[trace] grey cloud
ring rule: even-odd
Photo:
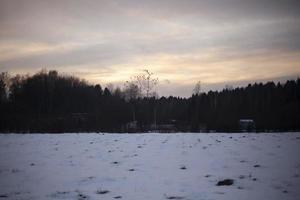
[[[18,69],[40,68],[46,66],[55,67],[92,65],[104,70],[115,64],[130,63],[137,58],[162,54],[174,56],[188,55],[199,57],[200,53],[214,49],[215,56],[210,62],[238,59],[254,55],[263,54],[268,55],[274,51],[287,53],[300,52],[300,1],[292,0],[166,0],[55,0],[48,1],[31,0],[0,0],[0,42],[19,42],[23,45],[30,43],[43,43],[51,45],[70,43],[79,43],[83,45],[67,51],[47,52],[17,56],[11,59],[0,61],[0,71],[11,71]],[[200,62],[196,58],[194,62]],[[179,90],[183,93],[185,89]]]
[[[278,28],[276,23],[270,26],[260,27],[257,31],[252,32],[247,29],[241,34],[240,32],[222,33],[205,40],[197,38],[197,32],[193,35],[188,35],[185,37],[159,37],[153,40],[135,39],[135,35],[128,37],[121,38],[113,40],[108,40],[103,44],[95,44],[64,52],[48,52],[38,55],[30,55],[0,62],[1,68],[7,70],[11,67],[15,66],[26,67],[34,67],[39,68],[45,66],[63,66],[91,64],[97,63],[100,67],[108,66],[114,64],[128,63],[131,60],[138,57],[162,53],[170,55],[187,55],[197,54],[201,51],[212,48],[215,48],[216,57],[211,61],[216,61],[240,58],[265,53],[270,53],[267,51],[299,51],[300,45],[298,38],[299,28],[294,27],[295,30],[289,30],[282,28]],[[277,27],[276,31],[273,30]]]
[[[68,66],[77,65],[88,64],[92,63],[93,64],[97,61],[98,65],[103,67],[112,64],[113,61],[120,62],[120,59],[122,59],[122,55],[120,52],[121,49],[117,49],[116,47],[109,45],[100,44],[98,45],[90,46],[64,52],[53,52],[35,55],[31,55],[2,61],[0,61],[0,65],[2,68],[2,70],[9,70],[11,66],[19,66],[26,69],[27,68],[35,67],[38,69],[42,67],[48,66],[52,67],[63,66]]]
[[[197,15],[202,17],[206,20],[210,19],[214,21],[222,21],[230,19],[232,20],[236,20],[248,18],[261,18],[272,17],[270,18],[279,17],[292,17],[299,16],[299,11],[300,5],[299,1],[295,0],[276,0],[278,1],[270,0],[212,0],[187,0],[183,1],[179,0],[151,1],[141,0],[130,0],[126,1],[120,0],[119,3],[126,8],[137,11],[144,12],[152,16],[167,17],[174,17],[182,15]]]
[[[87,29],[92,31],[96,29],[100,30],[104,32],[108,29],[115,31],[125,30],[136,31],[147,30],[147,26],[151,25],[150,20],[155,20],[166,19],[172,21],[179,21],[184,20],[186,16],[191,16],[185,20],[191,21],[217,23],[230,23],[243,20],[273,19],[289,18],[298,20],[300,7],[299,1],[289,0],[284,1],[264,0],[250,0],[246,1],[238,0],[224,0],[220,1],[214,0],[203,1],[199,0],[171,0],[159,1],[133,0],[129,1],[123,0],[119,1],[97,0],[80,1],[58,0],[47,1],[29,0],[21,0],[17,1],[13,0],[2,0],[0,3],[0,27],[1,25],[0,37],[11,37],[15,35],[17,38],[34,36],[30,39],[38,38],[53,41],[61,39],[64,40],[72,38],[72,33],[67,33],[64,31],[79,29]],[[143,18],[145,16],[151,19]]]

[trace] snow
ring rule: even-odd
[[[125,199],[132,200],[151,199],[155,200],[164,199],[201,199],[205,200],[218,199],[260,200],[271,199],[298,199],[300,195],[300,133],[188,133],[164,134],[155,133],[141,134],[112,134],[83,133],[79,134],[0,134],[0,199],[109,199]],[[224,179],[234,179],[233,185],[227,186],[217,186],[217,182]]]

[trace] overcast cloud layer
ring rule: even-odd
[[[0,71],[7,71],[13,74],[18,73],[33,73],[43,68],[54,69],[79,76],[93,83],[100,83],[104,85],[108,83],[120,84],[135,74],[146,68],[154,72],[160,79],[160,95],[170,95],[190,96],[194,83],[201,81],[205,89],[216,89],[228,84],[236,86],[259,80],[284,80],[288,78],[294,78],[300,75],[300,1],[284,0],[206,0],[169,0],[163,1],[147,0],[121,0],[117,1],[109,0],[82,1],[70,0],[51,0],[47,1],[35,0],[0,0]]]

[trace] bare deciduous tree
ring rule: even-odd
[[[124,95],[126,101],[129,101],[133,99],[136,99],[142,96],[141,93],[141,91],[139,87],[134,82],[130,81],[126,81],[125,86],[123,91],[123,95]]]
[[[157,86],[159,81],[157,77],[153,77],[154,73],[146,69],[147,70],[143,70],[144,73],[136,76],[135,75],[134,80],[135,80],[137,85],[138,85],[140,89],[142,94],[147,98],[155,96],[156,98],[157,94],[155,90],[156,85]]]
[[[196,95],[200,95],[201,93],[201,81],[198,81],[195,86],[193,90],[193,94]]]
[[[153,97],[157,98],[158,96],[155,90],[155,86],[156,87],[158,83],[158,79],[157,77],[155,78],[153,77],[154,73],[149,71],[150,70],[143,70],[143,74],[141,74],[131,77],[131,80],[126,82],[125,85],[123,92],[125,99],[132,102],[133,121],[135,121],[135,102],[131,101],[143,96],[147,98]],[[156,128],[156,107],[154,107],[154,122]]]

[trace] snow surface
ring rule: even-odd
[[[187,133],[165,134],[152,133],[144,134],[112,134],[82,133],[80,134],[0,134],[0,199],[73,199],[77,200],[90,199],[119,199],[138,200],[149,199],[157,200],[162,199],[206,200],[220,199],[237,200],[300,199],[300,133],[218,133],[204,134]],[[217,182],[227,178],[233,179],[235,184],[228,186],[216,186]]]

